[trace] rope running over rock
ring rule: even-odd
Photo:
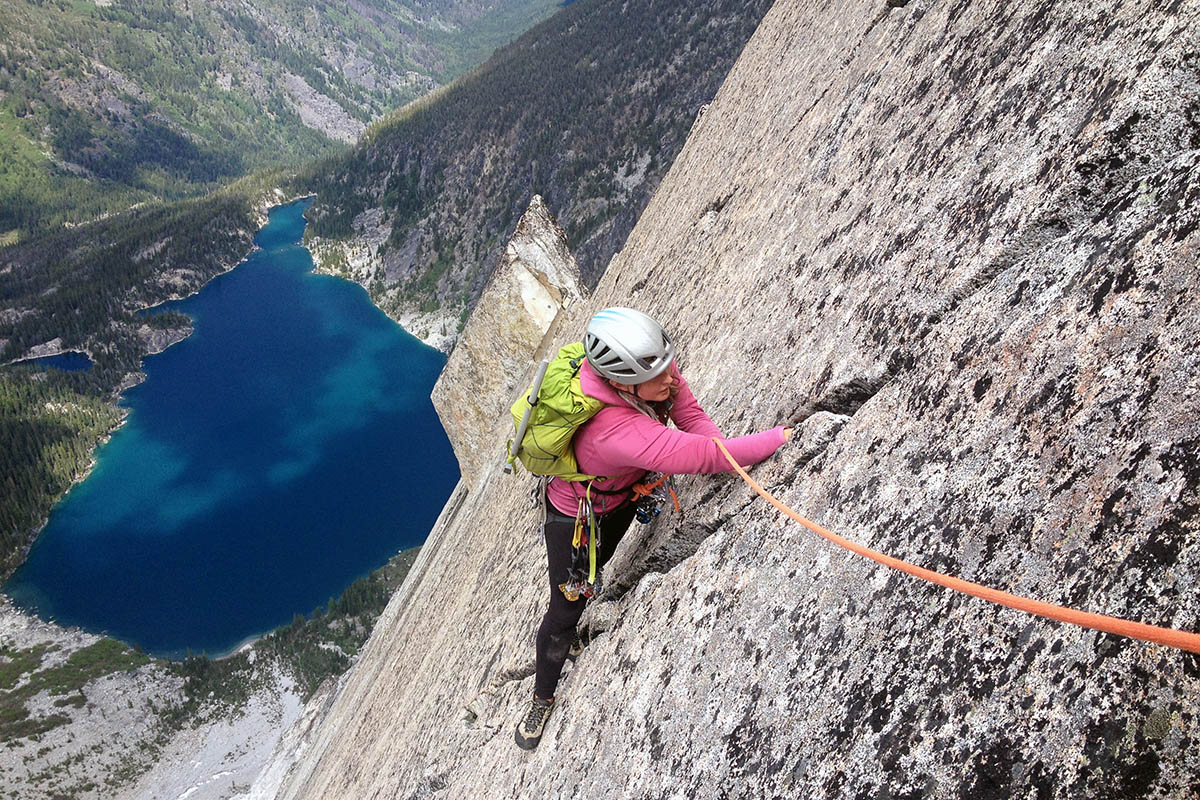
[[[901,560],[854,543],[805,518],[781,502],[755,482],[733,458],[720,439],[714,437],[715,442],[731,465],[748,485],[771,504],[795,521],[832,542],[859,555],[933,583],[1007,607],[1048,618],[1114,634],[1165,645],[1194,653],[1200,653],[1200,634],[1165,628],[1046,603],[994,589],[913,565]]]

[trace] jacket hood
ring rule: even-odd
[[[626,405],[625,401],[621,398],[617,390],[613,387],[591,367],[590,363],[585,359],[580,369],[580,375],[581,387],[584,393],[609,405]]]
[[[610,384],[592,368],[589,362],[585,359],[580,369],[581,387],[584,393],[607,404],[633,408],[634,406],[628,401]],[[677,380],[681,378],[677,363],[673,361],[668,368],[671,373]]]

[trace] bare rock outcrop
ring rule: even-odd
[[[136,334],[148,355],[160,353],[190,336],[193,331],[191,325],[175,328],[154,328],[147,324],[142,324],[137,329]]]
[[[365,123],[350,116],[344,107],[336,101],[313,88],[300,76],[285,72],[282,77],[282,85],[290,101],[293,109],[305,126],[318,130],[333,139],[348,143],[353,143],[366,128]]]
[[[534,196],[507,246],[500,266],[493,274],[433,390],[433,401],[453,446],[464,482],[471,487],[490,463],[503,460],[503,430],[508,418],[507,412],[534,360],[541,358],[542,343],[559,313],[582,303],[585,294],[579,270],[569,250],[565,236],[540,196]]]
[[[779,0],[760,27],[589,302],[564,315],[563,342],[599,307],[619,303],[645,308],[673,331],[690,384],[715,420],[731,436],[781,422],[801,423],[799,442],[756,469],[756,479],[801,513],[859,542],[917,563],[1038,599],[1185,629],[1200,629],[1200,272],[1200,61],[1200,3],[808,2]],[[533,481],[485,468],[433,531],[428,559],[393,601],[283,797],[432,797],[792,798],[797,797],[1185,797],[1200,793],[1200,664],[1196,655],[1034,618],[934,587],[844,552],[788,523],[729,475],[682,480],[685,513],[627,535],[608,571],[610,592],[588,612],[594,639],[565,679],[541,748],[526,754],[512,744],[512,728],[531,692],[533,635],[547,592]]]

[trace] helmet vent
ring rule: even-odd
[[[655,320],[640,311],[623,307],[612,307],[597,312],[589,322],[585,337],[585,349],[590,364],[601,376],[625,385],[636,385],[655,378],[671,365],[674,359],[675,351],[670,339]]]

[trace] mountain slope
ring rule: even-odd
[[[461,309],[475,300],[499,258],[503,243],[534,193],[542,195],[570,236],[586,280],[593,283],[622,242],[677,153],[701,106],[709,100],[770,3],[721,0],[654,2],[650,0],[587,0],[573,4],[498,53],[476,72],[374,127],[357,147],[299,178],[297,186],[318,193],[307,235],[323,268],[352,277],[369,288],[376,303],[395,316],[412,307]]]
[[[249,5],[231,0],[208,3],[173,0],[98,3],[21,0],[0,0],[0,25],[6,31],[0,49],[0,236],[8,239],[65,221],[80,222],[143,200],[195,194],[258,168],[297,163],[338,151],[340,143],[352,141],[370,121],[448,81],[483,60],[492,49],[556,10],[554,0],[507,0],[503,2],[383,0],[369,4],[324,0],[302,5],[276,0]]]

